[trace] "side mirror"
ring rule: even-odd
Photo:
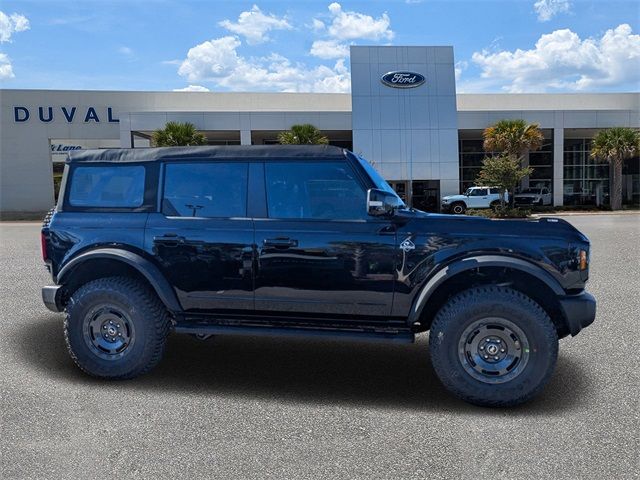
[[[376,189],[369,189],[367,192],[367,210],[369,215],[374,216],[392,216],[395,210],[401,206],[401,202],[397,196],[387,191]]]

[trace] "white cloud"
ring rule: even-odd
[[[311,26],[312,30],[316,31],[317,32],[324,30],[326,26],[325,25],[322,21],[314,18],[313,20],[312,18],[312,24]]]
[[[345,44],[340,43],[335,40],[317,40],[313,42],[310,52],[311,55],[324,59],[345,58],[349,56],[349,46]]]
[[[15,76],[13,72],[12,65],[9,57],[5,54],[0,52],[0,80],[8,79],[10,78],[14,78]]]
[[[454,73],[456,82],[459,81],[463,71],[467,69],[468,67],[468,62],[466,61],[459,61],[455,63]]]
[[[472,54],[472,61],[482,69],[481,75],[485,87],[498,86],[509,92],[539,92],[553,90],[588,91],[603,87],[640,88],[640,35],[633,34],[629,24],[622,24],[614,29],[607,30],[601,38],[587,38],[583,40],[575,33],[569,29],[558,30],[541,36],[533,49],[523,50],[490,52],[486,50]]]
[[[14,33],[20,32],[30,29],[29,20],[23,15],[15,13],[8,15],[1,11],[0,12],[0,43],[10,42],[11,38]]]
[[[390,19],[386,12],[377,19],[362,13],[350,11],[344,11],[339,3],[335,2],[330,4],[328,8],[332,17],[332,21],[328,28],[328,32],[331,37],[336,39],[343,40],[363,39],[372,40],[392,40],[394,36],[394,32],[390,29]]]
[[[209,92],[210,90],[206,87],[199,85],[188,85],[187,87],[181,88],[173,89],[174,92]]]
[[[130,57],[134,55],[134,51],[130,47],[124,46],[120,46],[122,47],[118,48],[118,52],[123,55],[126,56]]]
[[[219,25],[236,34],[244,36],[248,44],[252,45],[266,42],[270,38],[266,35],[269,31],[276,30],[289,30],[293,28],[287,21],[286,17],[278,17],[270,13],[264,14],[257,5],[253,5],[250,11],[245,11],[240,14],[237,22],[234,23],[227,19],[219,22]]]
[[[289,59],[277,54],[257,58],[241,56],[237,50],[242,42],[236,37],[227,36],[208,41],[191,48],[179,68],[178,73],[191,82],[210,82],[217,87],[233,91],[274,91],[297,92],[348,92],[350,88],[350,76],[343,59],[337,61],[333,67],[323,65],[312,67],[299,63],[292,63]]]
[[[534,10],[536,11],[539,21],[544,22],[551,20],[556,15],[560,13],[566,13],[570,11],[571,4],[569,0],[537,0],[534,4]]]
[[[390,19],[386,12],[377,18],[358,12],[344,11],[339,3],[333,2],[328,7],[331,19],[328,28],[323,21],[314,18],[312,28],[316,32],[326,32],[327,39],[314,41],[310,50],[310,55],[324,59],[347,58],[349,54],[349,45],[344,41],[357,39],[374,40],[390,40],[394,37],[394,33],[390,28]]]

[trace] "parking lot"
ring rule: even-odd
[[[293,339],[222,337],[203,342],[190,337],[171,335],[163,362],[150,375],[123,383],[92,380],[76,369],[66,352],[62,332],[62,315],[48,312],[41,302],[40,287],[51,281],[41,263],[37,223],[0,223],[1,266],[0,329],[1,393],[0,456],[2,478],[375,478],[638,478],[639,432],[638,328],[640,305],[640,214],[622,215],[585,215],[565,217],[590,237],[593,251],[589,289],[599,301],[597,321],[575,338],[562,339],[556,373],[541,396],[516,409],[491,410],[468,405],[450,396],[438,382],[429,364],[426,335],[410,346]]]

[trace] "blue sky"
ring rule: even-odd
[[[640,2],[634,1],[529,0],[491,1],[439,1],[431,0],[361,1],[252,1],[96,1],[3,1],[0,5],[0,85],[5,88],[148,90],[275,91],[348,92],[349,88],[348,45],[454,45],[459,92],[529,92],[640,91]]]

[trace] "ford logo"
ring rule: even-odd
[[[393,71],[385,74],[381,77],[382,83],[390,87],[399,88],[413,88],[422,85],[425,81],[425,77],[419,73],[404,71]]]

